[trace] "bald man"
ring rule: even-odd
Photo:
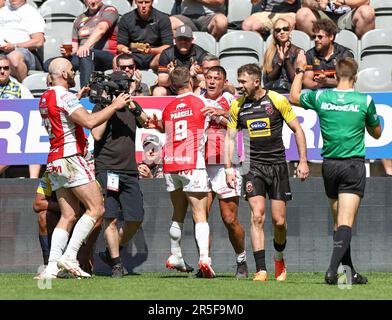
[[[71,64],[66,58],[56,58],[49,66],[49,73],[52,86],[42,96],[39,103],[39,109],[50,140],[50,149],[47,162],[47,170],[52,188],[56,193],[61,214],[61,218],[53,231],[48,266],[39,278],[56,278],[58,271],[63,268],[78,278],[88,278],[92,276],[81,269],[77,257],[77,253],[98,220],[103,216],[104,210],[102,196],[98,186],[95,181],[95,174],[84,158],[86,151],[86,137],[82,127],[90,129],[97,127],[109,119],[116,111],[121,109],[130,102],[129,94],[121,94],[109,105],[101,111],[91,114],[81,105],[79,99],[68,89],[75,86],[74,75]],[[69,234],[76,221],[76,215],[79,209],[79,200],[83,204],[86,210],[75,226],[70,240]]]

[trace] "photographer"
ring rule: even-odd
[[[139,186],[138,171],[135,155],[135,145],[136,127],[146,126],[147,116],[136,102],[131,100],[128,107],[115,113],[110,119],[91,131],[94,139],[94,152],[96,176],[101,185],[104,198],[105,211],[104,218],[104,234],[107,244],[106,252],[100,252],[99,256],[104,262],[112,267],[112,277],[122,277],[124,272],[120,257],[120,250],[136,233],[144,218],[144,212],[142,194]],[[122,92],[128,92],[129,79],[124,72],[115,71],[110,75],[110,79],[91,84],[93,93],[98,86],[98,92],[103,89],[103,93],[108,98],[97,99],[97,96],[93,96],[92,101],[97,102],[92,113],[98,112],[106,107],[112,98]],[[120,207],[124,218],[124,223],[120,230],[117,229],[117,220]]]
[[[125,53],[118,55],[115,59],[115,63],[113,69],[116,71],[122,71],[127,74],[128,78],[132,81],[129,84],[129,94],[133,96],[149,96],[150,94],[148,85],[142,82],[142,75],[140,71],[136,67],[134,59],[132,54]]]

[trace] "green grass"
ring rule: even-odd
[[[130,275],[120,279],[114,279],[102,276],[95,276],[90,279],[79,280],[73,279],[65,280],[57,279],[52,281],[52,288],[48,290],[39,289],[37,281],[32,279],[33,274],[22,274],[6,273],[0,274],[0,299],[70,299],[74,300],[78,299],[151,300],[173,300],[177,299],[188,300],[257,300],[280,299],[367,299],[392,299],[392,273],[364,273],[369,279],[368,285],[356,286],[343,290],[335,286],[329,286],[323,283],[323,273],[289,273],[287,281],[283,283],[279,283],[272,279],[265,283],[253,282],[251,277],[246,280],[236,280],[230,273],[220,273],[216,279],[197,279],[190,276],[174,272],[166,272],[164,273],[145,273],[138,275]],[[270,277],[274,277],[271,272]]]

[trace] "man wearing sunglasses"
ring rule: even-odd
[[[118,55],[115,59],[115,65],[114,70],[125,72],[127,74],[128,78],[132,80],[129,86],[129,93],[133,96],[150,96],[149,88],[147,84],[141,82],[142,80],[142,75],[140,70],[136,69],[136,65],[132,54],[125,53]]]

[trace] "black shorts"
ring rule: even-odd
[[[119,218],[121,213],[123,217],[124,221],[143,221],[144,217],[143,196],[139,184],[139,179],[137,174],[116,173],[119,175],[119,192],[107,190],[107,172],[105,171],[97,174],[96,178],[97,178],[101,186],[104,197],[104,203],[105,211],[104,218]]]
[[[331,159],[325,158],[322,165],[322,174],[326,193],[328,198],[337,199],[339,193],[352,193],[357,194],[362,198],[364,194],[366,179],[365,159],[361,158],[337,159]]]
[[[153,59],[156,56],[152,54],[145,54],[137,52],[132,52],[132,55],[137,67],[137,69],[143,70],[147,70],[150,69],[150,64]]]
[[[292,194],[290,189],[289,180],[288,168],[286,163],[281,163],[279,164],[261,164],[251,165],[248,173],[243,176],[243,192],[246,200],[251,197],[256,196],[264,196],[268,193],[270,199],[287,201],[292,200]]]

